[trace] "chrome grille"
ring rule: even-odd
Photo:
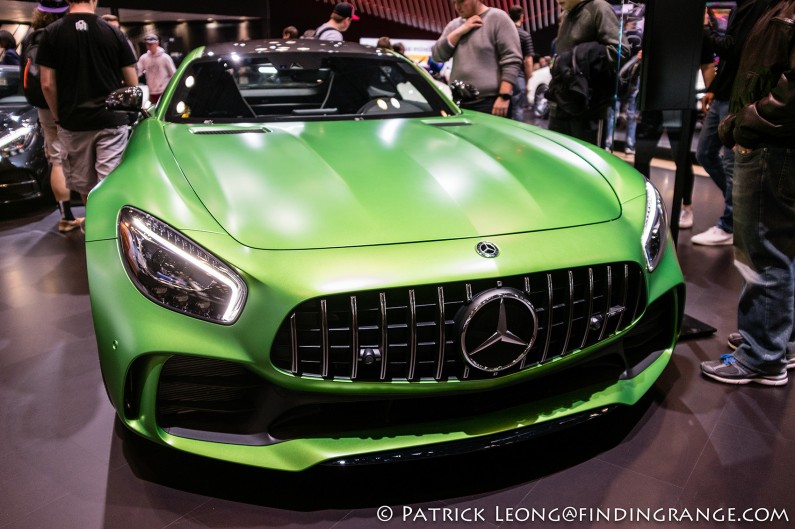
[[[271,351],[271,359],[276,368],[296,376],[373,382],[474,380],[501,376],[541,365],[577,350],[591,346],[628,327],[642,312],[646,303],[644,278],[640,267],[634,263],[615,263],[602,265],[467,282],[340,294],[304,302],[289,315],[279,329]],[[533,346],[522,362],[497,374],[482,372],[469,366],[461,356],[455,316],[478,293],[498,287],[508,287],[524,292],[535,308],[538,319],[538,334]]]

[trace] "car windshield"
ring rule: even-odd
[[[449,115],[456,112],[447,100],[440,95],[428,79],[411,64],[401,59],[386,55],[362,56],[345,56],[303,53],[280,53],[270,57],[263,55],[221,57],[207,56],[195,61],[184,71],[167,109],[166,120],[173,122],[208,122],[362,119]]]

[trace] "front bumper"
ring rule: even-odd
[[[672,247],[653,274],[644,274],[646,307],[632,327],[539,368],[478,380],[409,380],[393,383],[314,379],[291,375],[273,366],[268,352],[287,313],[306,299],[341,292],[513,275],[527,272],[529,262],[534,270],[554,270],[562,263],[582,267],[594,262],[640,261],[639,248],[582,247],[585,241],[603,240],[606,234],[615,235],[616,226],[598,225],[554,232],[505,236],[492,238],[511,259],[485,260],[474,254],[472,241],[449,241],[411,245],[288,252],[239,250],[220,234],[190,234],[197,242],[225,257],[240,270],[267,270],[261,276],[248,272],[249,301],[236,325],[221,326],[189,318],[156,306],[137,292],[124,272],[115,239],[87,243],[91,297],[103,374],[111,399],[125,425],[146,438],[195,454],[249,465],[295,471],[326,462],[380,460],[384,454],[409,451],[434,452],[434,448],[462,442],[470,449],[488,445],[501,436],[568,422],[570,418],[598,413],[615,405],[633,405],[653,384],[669,360],[678,333],[684,304],[684,286]],[[245,427],[232,431],[164,419],[164,389],[190,396],[201,384],[169,367],[169,363],[186,359],[232,367],[256,409],[247,413]],[[554,248],[542,255],[532,253],[534,248]]]

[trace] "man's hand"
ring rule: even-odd
[[[739,144],[735,146],[733,150],[738,153],[742,155],[746,155],[751,153],[755,149],[748,148],[741,146]]]
[[[714,99],[714,93],[710,92],[706,92],[701,100],[704,113],[706,114],[711,106]]]
[[[497,116],[506,117],[508,116],[508,112],[510,105],[510,100],[504,100],[498,97],[495,101],[494,106],[493,104],[492,114]]]
[[[449,33],[448,38],[448,42],[452,47],[456,47],[461,38],[473,30],[483,26],[482,18],[478,15],[474,15],[464,20],[464,24]]]
[[[466,21],[464,23],[461,27],[463,28],[467,28],[464,34],[465,34],[476,28],[482,27],[483,23],[482,18],[478,15],[474,15],[464,20]]]

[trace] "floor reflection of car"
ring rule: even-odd
[[[0,66],[0,205],[22,202],[51,197],[48,165],[43,148],[44,140],[38,121],[37,109],[29,104],[22,93],[19,66]]]

